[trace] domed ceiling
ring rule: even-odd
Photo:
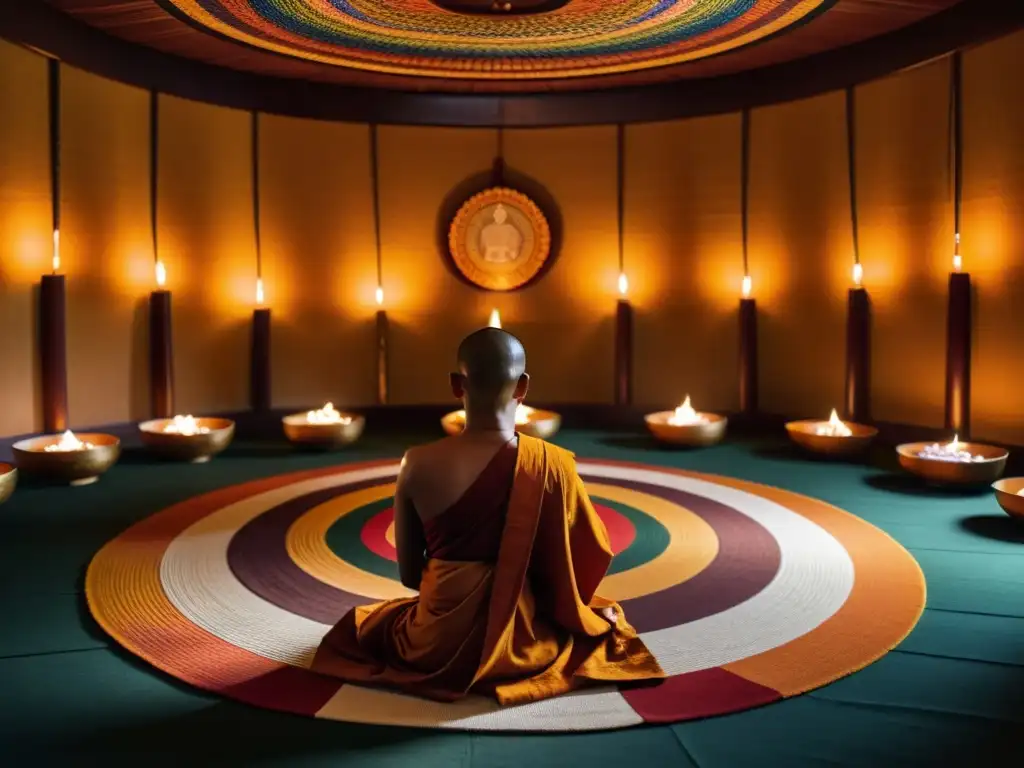
[[[412,90],[493,92],[591,89],[735,73],[820,53],[893,31],[957,4],[955,0],[49,0],[51,4],[111,34],[171,53],[242,70],[316,80]]]

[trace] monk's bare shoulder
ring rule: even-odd
[[[450,448],[449,442],[453,438],[447,437],[439,440],[409,448],[404,455],[403,460],[402,473],[407,483],[414,482],[416,476],[431,472],[448,453]]]

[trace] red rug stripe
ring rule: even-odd
[[[636,536],[635,528],[629,519],[614,509],[595,503],[594,508],[605,525],[609,538],[613,554],[618,554],[629,548]]]
[[[341,681],[315,674],[306,669],[294,667],[283,667],[269,673],[261,675],[220,690],[219,693],[258,707],[314,717],[341,687]]]
[[[669,723],[735,712],[781,700],[782,696],[777,691],[760,685],[720,668],[714,668],[672,677],[652,686],[623,689],[622,694],[629,704],[647,723]]]

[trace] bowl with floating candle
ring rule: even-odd
[[[235,430],[235,421],[223,418],[195,417],[188,415],[178,415],[170,419],[158,419],[142,422],[138,426],[142,443],[154,454],[167,459],[197,463],[206,462],[227,448],[233,438]]]
[[[561,425],[561,416],[555,412],[529,407],[519,402],[516,409],[515,419],[516,431],[522,434],[542,439],[550,439],[557,433]],[[466,415],[464,410],[458,410],[445,415],[441,421],[442,427],[448,435],[456,435],[461,433],[465,427]]]
[[[977,443],[960,441],[957,434],[949,443],[923,442],[902,444],[896,447],[900,464],[905,470],[930,483],[945,485],[978,486],[993,483],[1002,476],[1008,456],[1008,451],[999,447]]]
[[[654,438],[662,443],[694,447],[709,446],[720,442],[725,434],[728,421],[726,417],[716,414],[696,411],[692,406],[690,397],[688,394],[680,406],[671,411],[664,411],[647,414],[644,419],[648,429]]]
[[[1010,516],[1024,523],[1024,477],[1011,477],[998,480],[992,484],[997,501],[1002,509]]]
[[[801,420],[787,423],[786,428],[790,438],[796,445],[810,452],[826,456],[841,457],[854,455],[865,451],[878,433],[877,428],[840,419],[836,410],[832,409],[830,417],[827,421],[819,420]]]
[[[55,483],[67,483],[73,486],[87,485],[95,482],[118,461],[121,449],[120,441],[116,436],[99,433],[84,433],[76,434],[69,430],[61,434],[47,435],[19,441],[12,446],[16,467],[27,475]]]
[[[288,441],[297,445],[330,449],[343,447],[354,443],[361,437],[365,424],[365,418],[360,415],[338,411],[332,403],[328,402],[320,409],[288,415],[282,419],[283,428]]]
[[[4,463],[0,463],[0,504],[4,503],[13,493],[17,484],[18,473],[16,468],[10,464]]]

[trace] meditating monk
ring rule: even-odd
[[[662,679],[664,673],[616,604],[595,594],[612,558],[607,533],[589,499],[570,452],[535,438],[516,434],[515,414],[529,387],[523,344],[509,332],[487,327],[466,337],[458,349],[458,372],[450,375],[453,394],[465,403],[465,430],[459,435],[408,450],[403,460],[395,493],[395,538],[401,582],[419,595],[353,608],[322,640],[311,669],[352,682],[383,685],[436,700],[453,701],[471,693],[492,695],[504,706],[560,695],[586,684]]]

